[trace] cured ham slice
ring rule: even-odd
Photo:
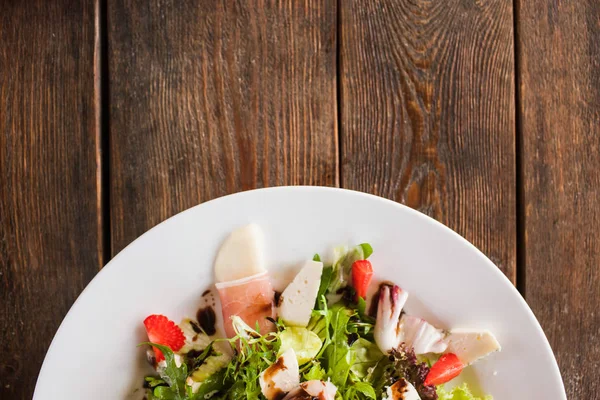
[[[228,282],[217,283],[216,287],[219,293],[221,302],[223,319],[226,335],[230,338],[234,337],[236,333],[232,325],[231,320],[231,316],[238,316],[247,324],[254,329],[258,323],[259,332],[261,335],[274,330],[274,324],[266,318],[268,317],[275,318],[274,293],[268,274],[263,272],[252,276]]]

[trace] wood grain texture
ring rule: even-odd
[[[230,193],[260,187],[291,184],[337,185],[336,52],[336,0],[310,2],[286,1],[166,1],[156,2],[115,0],[108,3],[110,78],[111,199],[112,249],[115,253],[152,226],[180,211],[204,201]]]
[[[515,146],[514,69],[512,4],[511,0],[471,1],[456,0],[436,1],[350,0],[341,2],[341,122],[342,186],[381,195],[422,211],[449,226],[472,242],[494,261],[511,280],[515,281],[515,237]]]
[[[600,365],[600,237],[600,99],[600,3],[593,0],[581,1],[521,0],[518,26],[520,70],[520,101],[524,211],[526,298],[540,321],[556,354],[569,399],[598,399],[600,391],[598,376]]]
[[[95,29],[96,8],[93,1],[5,1],[0,4],[0,352],[0,399],[31,399],[38,372],[47,349],[62,319],[82,289],[100,268],[103,260],[99,218],[98,125],[94,69],[97,52]]]

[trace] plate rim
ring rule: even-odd
[[[48,357],[53,350],[57,338],[67,324],[73,317],[73,310],[77,305],[82,297],[94,286],[98,284],[98,277],[110,270],[123,253],[137,242],[141,240],[152,231],[173,220],[183,218],[194,210],[207,204],[221,201],[233,197],[243,197],[260,192],[265,193],[283,191],[307,191],[341,193],[346,195],[366,198],[396,207],[419,218],[424,222],[446,231],[473,251],[487,268],[491,268],[496,279],[502,281],[504,286],[508,286],[512,295],[517,297],[526,314],[533,322],[542,340],[544,349],[551,355],[553,362],[551,367],[554,377],[558,382],[561,389],[563,398],[566,399],[566,391],[556,356],[540,323],[530,306],[515,286],[493,261],[472,243],[445,224],[419,211],[398,202],[376,195],[350,189],[324,186],[298,185],[287,185],[253,189],[236,192],[215,198],[198,204],[181,211],[167,218],[149,229],[132,241],[115,255],[87,284],[70,307],[55,333],[46,352],[36,380],[33,395],[33,400],[39,397],[38,389],[40,381],[48,368]]]

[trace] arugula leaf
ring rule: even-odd
[[[331,341],[325,349],[323,355],[326,362],[327,374],[330,378],[333,384],[339,387],[343,387],[346,383],[352,362],[348,340],[347,326],[353,311],[340,304],[336,304],[328,311],[331,331]]]
[[[367,375],[364,380],[370,383],[374,389],[376,393],[383,393],[385,388],[385,387],[389,386],[394,383],[395,379],[394,374],[394,365],[388,357],[384,357],[377,362],[375,366],[370,369]]]
[[[375,319],[368,315],[366,311],[366,302],[365,298],[359,297],[357,305],[357,309],[358,315],[361,321],[369,323],[374,325],[375,323]]]
[[[170,388],[166,386],[159,386],[154,389],[152,393],[155,398],[161,400],[175,400],[184,399],[181,397]]]
[[[144,387],[153,389],[154,388],[158,386],[168,386],[168,385],[163,379],[154,377],[152,376],[146,376],[145,379]]]
[[[233,382],[227,379],[226,374],[227,370],[224,368],[211,375],[206,379],[202,383],[197,392],[191,396],[187,396],[193,399],[205,399],[212,394],[216,392],[220,392],[227,388],[231,386]]]
[[[366,398],[375,400],[376,398],[376,393],[372,386],[368,383],[364,382],[355,382],[350,388],[357,392],[362,394]]]
[[[230,400],[235,400],[240,399],[249,398],[246,393],[246,389],[243,381],[236,381],[227,392],[227,396],[226,398]]]
[[[332,278],[333,270],[334,269],[330,266],[323,268],[322,272],[320,285],[318,291],[315,304],[314,309],[322,309],[322,305],[320,301],[323,296],[327,293]]]
[[[313,312],[306,329],[308,329],[318,335],[322,342],[328,341],[329,333],[328,329],[329,325],[328,316],[326,312],[323,314],[318,311],[313,311]]]
[[[173,352],[169,347],[150,342],[144,342],[139,345],[150,345],[160,350],[163,354],[165,358],[165,369],[159,369],[160,377],[170,386],[158,386],[154,388],[153,393],[158,399],[171,400],[185,400],[186,396],[186,390],[187,366],[184,362],[178,367],[175,360],[175,356]]]
[[[315,357],[315,360],[318,360],[322,358],[325,351],[331,342],[330,326],[330,322],[331,315],[329,311],[327,306],[327,302],[325,296],[321,296],[321,301],[323,309],[321,310],[313,310],[312,314],[311,319],[307,328],[317,334],[323,343],[319,352]]]
[[[276,360],[278,351],[281,344],[277,334],[271,333],[261,336],[247,326],[241,326],[237,336],[229,340],[233,348],[237,344],[239,350],[236,350],[237,355],[226,366],[222,380],[224,393],[221,394],[221,399],[256,399],[261,398],[261,389],[259,383],[259,375]]]

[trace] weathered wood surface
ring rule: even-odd
[[[227,194],[259,187],[292,184],[337,185],[336,43],[336,2],[332,0],[315,2],[279,1],[180,1],[154,2],[121,0],[108,3],[110,79],[111,232],[113,254],[151,227],[178,212],[204,201]]]
[[[95,2],[29,0],[1,2],[0,7],[0,352],[0,399],[31,399],[37,376],[47,349],[62,319],[80,292],[103,265],[102,250],[99,160],[99,137],[95,79],[98,50],[95,34]]]
[[[514,68],[512,0],[466,2],[461,0],[408,2],[391,0],[383,1],[350,0],[341,2],[340,18],[341,152],[341,186],[381,195],[413,207],[441,221],[471,241],[495,262],[512,281],[516,279],[516,218]]]
[[[593,1],[558,2],[549,0],[521,0],[518,24],[520,75],[519,83],[522,148],[521,154],[523,191],[524,253],[525,296],[546,333],[557,357],[569,399],[598,399],[600,391],[598,372],[600,368],[600,291],[600,198],[600,3]]]
[[[319,1],[160,1],[120,0],[101,2],[10,0],[0,3],[0,350],[0,399],[30,399],[41,362],[56,329],[74,299],[105,262],[103,254],[115,254],[149,228],[183,209],[225,194],[258,187],[291,184],[337,185],[378,194],[419,209],[450,226],[483,250],[524,293],[550,339],[562,371],[569,399],[592,399],[600,389],[597,377],[600,292],[599,242],[595,231],[600,224],[600,71],[600,5],[593,1],[516,0],[474,1],[323,0]],[[106,68],[101,68],[100,43],[106,45]],[[100,81],[107,86],[105,102],[100,102]]]

